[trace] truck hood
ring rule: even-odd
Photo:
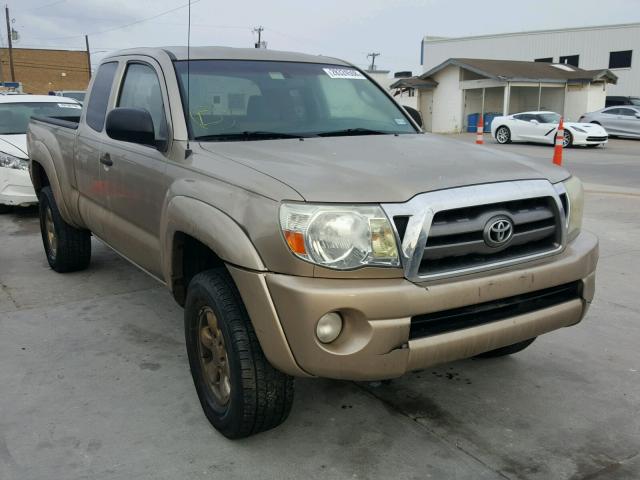
[[[0,152],[3,152],[19,158],[28,159],[27,149],[26,134],[12,134],[10,135],[0,135]]]
[[[315,138],[237,142],[204,142],[200,144],[204,150],[230,159],[260,172],[288,185],[299,193],[306,201],[317,202],[388,203],[406,201],[420,193],[468,185],[527,179],[547,179],[553,183],[566,179],[569,175],[565,170],[552,165],[549,158],[549,165],[534,162],[524,157],[430,134],[405,134]]]

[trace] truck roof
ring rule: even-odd
[[[324,63],[348,66],[352,64],[339,59],[325,56],[264,49],[211,46],[205,47],[190,47],[190,59],[195,60],[251,60],[297,62],[312,63]],[[143,55],[155,57],[162,55],[167,55],[174,60],[187,60],[187,46],[168,46],[166,47],[125,49],[110,53],[105,59],[125,55]]]

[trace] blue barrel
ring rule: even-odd
[[[468,119],[467,123],[468,125],[467,132],[475,132],[477,131],[477,127],[480,114],[478,113],[473,113],[468,115]]]
[[[490,132],[491,130],[491,124],[494,118],[502,115],[501,113],[491,112],[489,113],[485,113],[484,115],[483,124],[484,128],[484,132]]]

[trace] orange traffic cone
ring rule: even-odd
[[[555,139],[554,153],[553,158],[553,163],[559,166],[563,165],[562,164],[563,150],[564,132],[563,119],[561,116]]]
[[[484,143],[483,136],[483,129],[484,131],[483,124],[483,117],[481,114],[478,121],[477,128],[476,144],[482,144]]]

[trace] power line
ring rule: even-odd
[[[57,37],[46,39],[49,40],[58,40],[82,37],[86,35],[94,36],[129,27],[138,24],[152,20],[181,9],[188,7],[189,3],[186,3],[172,9],[167,10],[159,13],[155,15],[134,21],[123,25],[85,34],[84,33],[80,34],[61,37]],[[199,2],[202,0],[195,0],[190,3],[194,4]]]

